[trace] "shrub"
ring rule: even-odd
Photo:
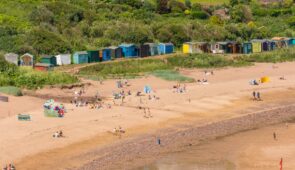
[[[194,19],[208,19],[209,16],[206,12],[202,11],[192,11],[191,13],[191,17]]]

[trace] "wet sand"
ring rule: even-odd
[[[295,165],[294,159],[295,155],[295,125],[293,120],[286,125],[285,123],[239,133],[213,140],[205,141],[198,145],[190,146],[180,152],[171,153],[164,156],[155,162],[137,169],[138,170],[178,170],[182,169],[189,170],[194,170],[198,169],[203,170],[233,170],[237,169],[266,170],[275,170],[279,169],[279,163],[281,158],[283,158],[283,169],[294,169]],[[275,131],[277,137],[276,140],[272,137]]]

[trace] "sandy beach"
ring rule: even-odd
[[[104,107],[100,109],[90,109],[86,107],[78,107],[69,103],[64,103],[68,111],[63,118],[49,118],[44,116],[42,106],[45,101],[39,98],[26,96],[20,97],[10,97],[10,103],[0,103],[0,130],[1,134],[0,145],[0,166],[12,162],[16,164],[17,169],[82,169],[134,169],[151,163],[160,157],[168,153],[183,149],[189,145],[198,145],[201,141],[242,131],[285,121],[295,117],[294,109],[295,79],[295,63],[266,64],[257,64],[253,66],[241,68],[214,69],[214,75],[205,75],[203,70],[181,70],[182,74],[197,79],[208,79],[209,84],[203,85],[195,83],[186,84],[186,93],[174,93],[172,87],[178,82],[169,82],[151,76],[129,80],[130,86],[124,88],[125,91],[131,90],[132,96],[127,96],[122,106],[120,100],[113,101],[111,93],[121,91],[116,86],[116,80],[107,80],[102,83],[90,80],[84,80],[84,83],[92,84],[87,86],[85,96],[93,96],[98,92],[104,99]],[[36,94],[66,97],[72,97],[76,89],[46,88],[35,92]],[[142,91],[145,85],[151,86],[153,90],[152,95],[156,95],[159,99],[148,100],[148,94],[140,97],[134,96],[137,91]],[[271,81],[257,86],[250,85],[248,81],[269,75]],[[16,115],[22,113],[30,114],[33,120],[26,122],[17,121]],[[120,137],[114,135],[110,132],[120,125],[126,132]],[[252,91],[260,91],[263,101],[252,101]],[[63,130],[65,137],[58,139],[53,138],[52,134],[58,130]],[[143,110],[137,107],[150,108],[152,118],[145,118]],[[158,136],[163,140],[163,146],[159,149],[156,143]],[[269,162],[274,160],[261,158],[261,162]],[[282,75],[287,80],[279,80]],[[111,104],[111,108],[105,107]],[[231,129],[228,123],[232,123]],[[262,169],[259,165],[257,169]]]

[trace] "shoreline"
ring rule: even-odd
[[[277,108],[261,111],[216,122],[213,122],[205,125],[192,127],[179,131],[169,132],[171,129],[162,130],[157,134],[144,135],[120,142],[114,145],[88,153],[92,155],[98,154],[103,155],[101,158],[96,159],[89,163],[77,168],[73,168],[73,170],[80,170],[101,169],[99,170],[108,169],[132,169],[140,167],[144,165],[148,162],[151,162],[155,160],[163,154],[180,150],[184,147],[197,144],[202,141],[226,136],[241,132],[287,121],[289,121],[295,118],[295,103],[290,105],[282,106]],[[159,136],[161,140],[161,146],[157,145],[157,140],[156,136]],[[116,161],[116,165],[111,163]]]

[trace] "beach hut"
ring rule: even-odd
[[[99,51],[97,50],[89,50],[88,52],[87,50],[88,56],[88,61],[89,63],[98,62],[100,61],[99,55]]]
[[[99,54],[102,62],[103,61],[108,61],[112,59],[111,56],[111,49],[109,48],[102,48],[104,49],[100,49],[100,53]]]
[[[34,60],[34,56],[28,53],[25,54],[20,57],[20,66],[32,66],[33,68]]]
[[[122,44],[118,47],[122,48],[122,51],[123,57],[128,58],[133,58],[138,56],[138,51],[137,47],[133,44]]]
[[[4,55],[5,60],[10,63],[17,65],[19,64],[19,59],[18,61],[19,55],[18,54],[12,53],[8,53]]]
[[[144,43],[149,46],[149,56],[154,56],[159,54],[158,45],[159,44],[153,43]]]
[[[52,64],[46,63],[37,63],[34,65],[34,69],[40,71],[49,71],[53,70],[53,66],[54,67]]]
[[[227,48],[228,42],[218,42],[211,44],[211,49],[212,53],[217,54],[222,54],[227,52],[228,51]]]
[[[244,42],[242,45],[242,51],[245,55],[246,54],[252,53],[252,43],[250,42]]]
[[[174,52],[174,45],[171,43],[159,43],[158,46],[159,54],[170,54]]]
[[[57,65],[61,65],[59,66],[63,65],[67,65],[71,64],[71,54],[59,54],[55,56]]]
[[[111,50],[111,58],[113,59],[118,58],[122,58],[122,48],[115,46],[109,46],[111,47],[107,47]]]
[[[191,51],[191,43],[189,42],[185,42],[184,44],[183,42],[182,48],[182,52],[185,54],[193,53]]]
[[[252,45],[252,51],[253,53],[257,53],[262,52],[262,42],[264,41],[257,39],[255,39],[251,41]]]
[[[265,39],[255,39],[251,41],[253,50],[253,53],[261,52],[266,51],[270,51],[274,49],[275,47],[275,43],[274,41],[270,41]]]
[[[51,55],[47,55],[42,57],[41,58],[41,63],[48,64],[53,65],[51,66],[56,66],[57,65],[56,58],[55,56]]]
[[[150,48],[148,44],[143,44],[139,46],[139,56],[141,57],[145,57],[150,56]]]
[[[73,63],[75,64],[79,64],[88,63],[89,61],[89,57],[87,52],[85,51],[77,51],[79,52],[75,52],[73,56]]]
[[[183,44],[183,53],[209,53],[210,51],[210,44],[206,42],[187,42]]]
[[[242,53],[242,45],[240,43],[233,41],[229,41],[228,43],[227,41],[226,53],[231,53],[235,54],[238,53]]]
[[[282,37],[274,37],[270,40],[275,43],[276,48],[280,48],[289,47],[287,46],[291,45],[291,40],[290,38]]]

